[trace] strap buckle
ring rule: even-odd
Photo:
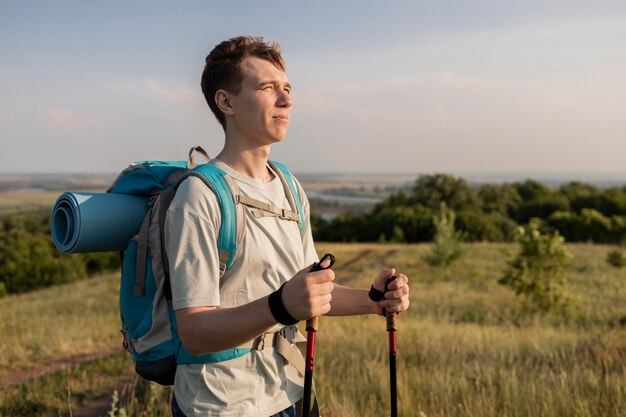
[[[278,334],[285,338],[289,343],[294,343],[298,331],[296,326],[292,325],[293,326],[286,326],[279,330],[277,333]]]
[[[257,337],[253,346],[253,349],[258,350],[262,350],[265,348],[266,340],[268,333],[265,333]]]

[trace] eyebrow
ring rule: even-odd
[[[273,79],[269,80],[266,80],[259,82],[258,86],[261,87],[268,84],[279,85],[281,84],[281,81],[278,79]],[[283,85],[287,88],[292,89],[291,83],[287,82]]]

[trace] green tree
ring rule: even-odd
[[[444,267],[449,265],[461,257],[463,253],[463,249],[461,244],[462,234],[455,230],[454,224],[455,222],[455,214],[453,210],[449,209],[442,203],[438,214],[433,219],[435,230],[434,241],[430,253],[426,258],[427,263],[432,266],[437,266]]]
[[[366,230],[370,230],[370,236],[376,238],[383,236],[385,241],[390,241],[399,242],[400,237],[402,242],[407,242],[412,243],[417,242],[430,241],[433,236],[433,225],[432,221],[433,211],[420,205],[410,205],[408,206],[401,206],[385,207],[376,211],[370,215],[366,226]]]
[[[545,312],[553,310],[559,310],[563,311],[570,301],[565,293],[566,277],[566,270],[569,265],[572,256],[563,245],[565,239],[556,232],[551,234],[541,234],[538,221],[532,220],[527,228],[520,227],[516,239],[520,246],[520,253],[510,262],[504,275],[498,282],[511,288],[522,300],[522,305],[530,311],[540,311]]]
[[[515,186],[511,184],[504,184],[500,185],[492,184],[486,184],[481,187],[478,193],[479,196],[482,201],[482,210],[488,213],[498,213],[505,216],[508,216],[515,212],[521,203],[522,202],[522,198]]]
[[[84,263],[80,255],[64,255],[54,248],[50,240],[47,236],[39,234],[29,234],[23,230],[13,230],[1,240],[0,247],[0,268],[1,274],[0,279],[4,284],[7,292],[13,294],[27,291],[38,288],[64,283],[87,275]]]
[[[0,221],[0,295],[18,293],[68,282],[104,271],[117,269],[119,265],[119,254],[111,252],[103,253],[72,254],[68,255],[61,252],[55,247],[50,236],[49,223],[49,218],[32,215],[15,215]]]
[[[466,241],[503,241],[509,233],[501,229],[505,224],[501,223],[502,219],[499,214],[487,214],[479,210],[462,210],[457,213],[455,225],[463,234]]]
[[[515,184],[522,201],[512,215],[515,221],[519,224],[523,224],[527,223],[533,218],[537,218],[546,219],[553,213],[557,211],[569,211],[570,207],[568,199],[557,191],[541,184],[533,180],[526,180],[524,183]]]
[[[572,210],[578,213],[585,208],[598,208],[600,204],[598,204],[600,193],[596,187],[577,181],[572,181],[560,187],[559,191],[569,202]]]
[[[464,179],[445,174],[437,174],[433,175],[423,175],[419,176],[413,189],[413,194],[411,198],[411,202],[422,205],[433,210],[439,210],[440,204],[445,203],[447,207],[455,211],[471,208],[479,208],[481,204],[477,192]]]
[[[611,216],[611,242],[622,245],[626,245],[626,216]]]
[[[605,189],[599,197],[598,207],[592,207],[595,208],[606,216],[621,215],[626,215],[626,192],[624,188],[612,187],[611,188]]]
[[[583,208],[579,214],[567,211],[567,212],[558,211],[552,214],[547,220],[547,224],[558,231],[563,237],[569,241],[604,243],[612,243],[614,239],[612,228],[613,224],[612,220],[596,210],[592,209]]]

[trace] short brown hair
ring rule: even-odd
[[[244,60],[251,56],[267,60],[284,72],[285,66],[278,43],[268,42],[261,37],[241,36],[224,41],[214,47],[205,60],[205,65],[201,79],[201,88],[207,103],[224,129],[226,128],[226,118],[215,102],[215,95],[218,90],[223,89],[234,94],[239,94],[244,75],[243,66]]]

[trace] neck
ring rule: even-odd
[[[227,137],[224,147],[221,152],[217,155],[217,159],[225,163],[238,172],[253,179],[264,182],[268,182],[272,180],[273,176],[267,167],[267,163],[270,151],[270,145],[264,145],[258,146],[248,145],[242,141],[228,140]]]

